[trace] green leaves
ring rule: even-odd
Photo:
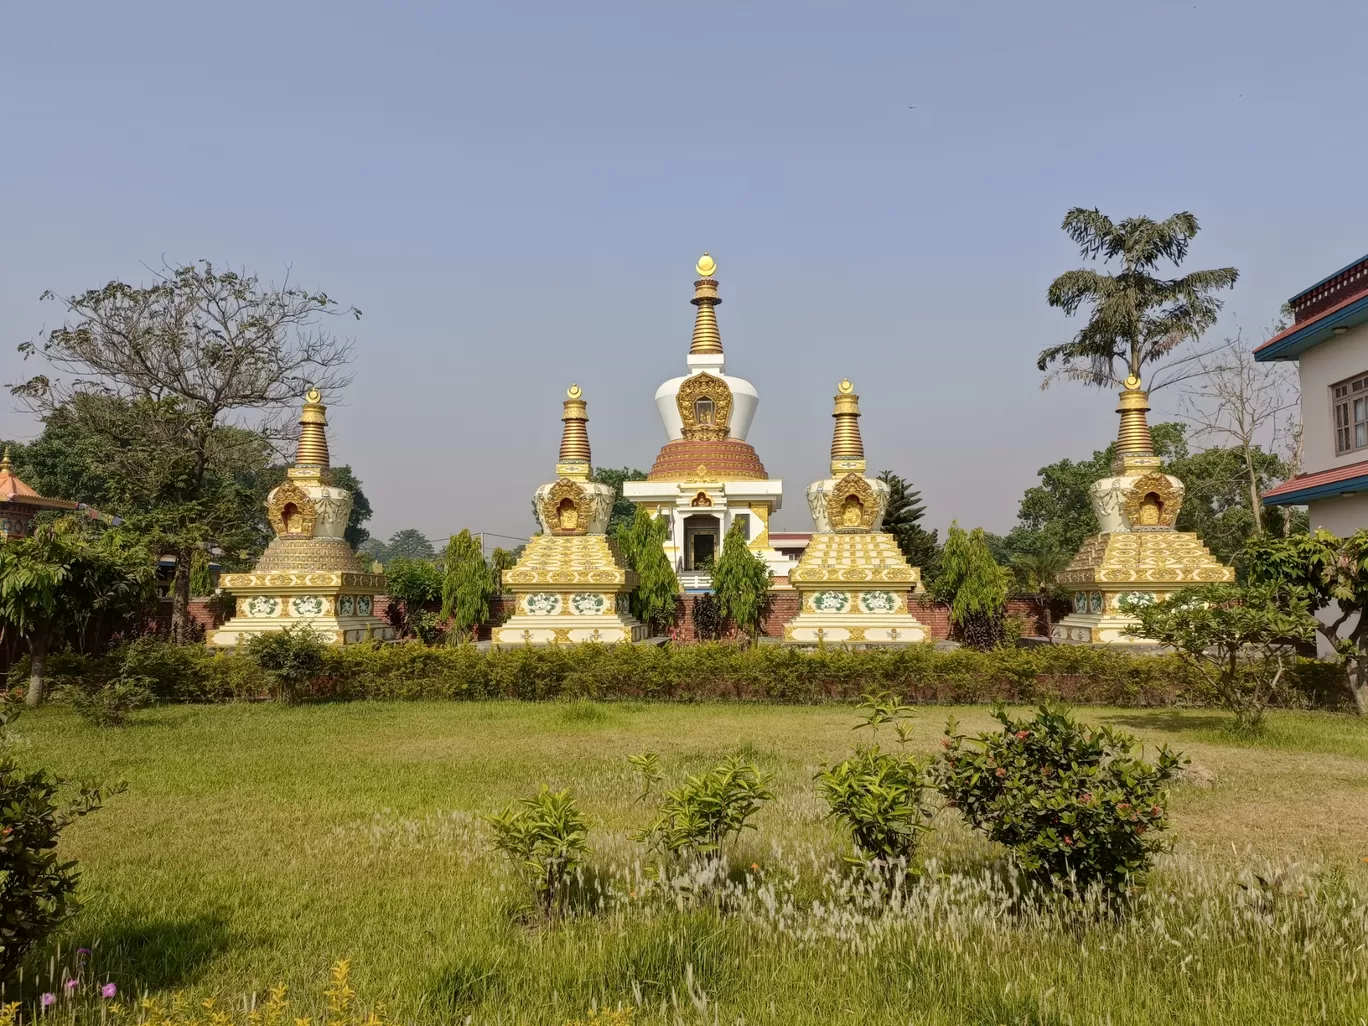
[[[1003,622],[1010,576],[992,557],[982,527],[967,533],[952,522],[941,557],[940,571],[932,588],[935,598],[950,603],[952,621],[962,641],[971,647],[981,649],[993,648],[1003,642]]]
[[[481,543],[474,538],[468,529],[462,529],[459,534],[452,536],[445,552],[441,616],[450,618],[452,630],[459,635],[473,630],[489,618],[489,600],[498,593],[500,583],[484,559]]]
[[[946,727],[942,755],[932,770],[940,791],[968,822],[1008,848],[1020,868],[1076,895],[1095,885],[1112,894],[1121,894],[1148,871],[1154,854],[1166,847],[1161,835],[1168,825],[1166,784],[1177,775],[1183,760],[1162,746],[1153,765],[1135,757],[1136,740],[1127,734],[1079,725],[1063,707],[1041,706],[1030,720],[1014,720],[1000,705],[993,711],[1003,730],[967,737],[957,734],[952,720]]]
[[[927,761],[882,752],[877,745],[855,750],[852,756],[834,766],[823,768],[815,777],[817,791],[827,802],[830,816],[841,821],[850,831],[857,852],[847,860],[859,864],[872,863],[881,868],[896,866],[906,867],[912,861],[921,834],[929,831],[933,807],[925,800],[930,790],[926,777]]]
[[[279,630],[266,631],[253,637],[246,646],[246,656],[275,681],[280,699],[288,703],[297,702],[302,688],[321,671],[324,661],[324,646],[321,638],[307,621]]]
[[[510,858],[527,880],[537,895],[544,913],[549,917],[559,909],[564,900],[569,881],[591,850],[587,846],[587,825],[569,789],[555,792],[544,786],[535,797],[521,799],[498,814],[486,817],[494,833],[494,847]]]
[[[653,516],[641,507],[637,507],[631,521],[620,522],[612,533],[614,542],[629,566],[638,574],[638,586],[630,595],[631,612],[635,617],[653,629],[675,623],[679,585],[675,572],[664,552],[663,543],[669,529],[669,522],[663,517]]]
[[[726,841],[752,825],[747,821],[765,804],[775,797],[768,787],[774,774],[763,774],[755,764],[734,755],[703,775],[689,776],[680,788],[665,793],[659,804],[656,817],[646,829],[632,836],[663,854],[686,859],[698,859],[718,855]],[[644,774],[651,773],[643,799],[659,779],[656,757],[648,753],[630,760]]]

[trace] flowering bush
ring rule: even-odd
[[[1167,848],[1161,834],[1169,825],[1165,785],[1177,775],[1184,760],[1162,746],[1153,765],[1135,758],[1136,739],[1123,733],[1080,725],[1064,709],[1042,705],[1032,719],[1014,720],[999,706],[993,711],[1003,730],[967,737],[956,733],[953,719],[946,725],[943,754],[934,771],[942,794],[961,811],[969,823],[1009,849],[1016,864],[1029,875],[1046,878],[1075,895],[1096,884],[1109,893],[1121,893],[1149,870],[1154,853]]]

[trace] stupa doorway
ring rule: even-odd
[[[692,571],[704,568],[709,568],[716,558],[719,546],[721,527],[719,518],[712,514],[694,514],[685,518],[684,525],[685,555],[684,571]]]

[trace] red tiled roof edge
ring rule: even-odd
[[[1368,296],[1368,291],[1363,291],[1350,296],[1335,305],[1330,307],[1311,318],[1299,323],[1295,323],[1256,347],[1253,352],[1258,352],[1280,341],[1289,335],[1308,327],[1327,317],[1341,309]]]
[[[1264,498],[1274,497],[1310,488],[1318,487],[1361,476],[1368,476],[1368,461],[1360,462],[1313,473],[1298,475],[1262,493]]]

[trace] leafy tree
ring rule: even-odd
[[[613,534],[615,544],[626,562],[638,574],[638,586],[630,596],[632,615],[652,629],[671,626],[676,618],[679,583],[674,570],[664,552],[663,545],[669,526],[665,518],[653,516],[643,508],[637,507],[631,521],[620,524]]]
[[[1281,538],[1263,537],[1250,540],[1243,561],[1250,584],[1263,585],[1307,609],[1316,618],[1315,629],[1345,668],[1345,680],[1358,715],[1368,717],[1368,603],[1368,529],[1342,539],[1320,529],[1312,534]]]
[[[942,554],[941,571],[933,586],[933,596],[950,605],[952,623],[958,636],[968,647],[985,650],[997,647],[1004,641],[1004,620],[1008,587],[1008,573],[993,560],[982,527],[968,533],[952,522]]]
[[[116,531],[92,538],[89,526],[74,518],[64,517],[45,523],[36,523],[30,536],[0,545],[0,622],[28,640],[31,665],[27,701],[31,707],[40,704],[45,694],[47,657],[53,643],[67,628],[81,626],[95,612],[121,612],[141,606],[150,599],[154,575],[147,553]]]
[[[468,529],[463,529],[451,538],[445,552],[441,617],[451,619],[451,629],[459,635],[472,632],[489,618],[490,600],[498,593],[491,570],[484,558],[480,542],[473,537]]]
[[[172,628],[177,639],[187,636],[190,562],[195,547],[209,540],[205,526],[219,504],[220,485],[214,473],[215,461],[241,462],[222,451],[234,417],[254,417],[254,429],[233,437],[244,446],[282,435],[272,420],[293,410],[311,385],[331,394],[349,381],[341,370],[350,359],[351,347],[321,328],[321,319],[340,310],[330,296],[291,285],[267,285],[251,274],[217,271],[209,262],[164,267],[149,286],[113,281],[101,288],[58,299],[67,320],[40,342],[28,341],[19,347],[25,356],[41,355],[66,381],[39,374],[11,389],[45,418],[83,394],[129,405],[140,419],[135,438],[147,448],[145,470],[173,477],[176,506],[164,508],[157,526],[176,555]],[[98,433],[115,442],[129,425],[127,416],[88,420]]]
[[[769,604],[769,593],[773,576],[766,561],[750,550],[745,530],[739,521],[734,521],[724,540],[723,551],[713,570],[713,589],[724,616],[730,616],[740,630],[745,631],[753,644],[759,635]]]
[[[1048,347],[1039,354],[1037,365],[1042,373],[1058,360],[1062,375],[1101,387],[1120,382],[1128,375],[1140,380],[1144,366],[1160,361],[1186,340],[1195,339],[1214,324],[1222,304],[1213,293],[1232,287],[1239,275],[1234,267],[1197,271],[1172,280],[1154,275],[1161,262],[1181,265],[1199,228],[1196,216],[1184,211],[1159,222],[1143,216],[1124,219],[1118,225],[1096,209],[1074,208],[1067,213],[1061,226],[1088,260],[1121,261],[1121,271],[1114,274],[1083,267],[1060,275],[1048,286],[1048,303],[1071,316],[1086,304],[1092,308],[1087,323],[1070,342]],[[1116,363],[1121,362],[1125,374],[1116,374]]]
[[[491,569],[497,576],[494,583],[502,590],[502,573],[515,567],[521,551],[525,546],[518,546],[518,548],[512,551],[497,547],[492,551],[490,561]]]
[[[1161,603],[1131,604],[1125,608],[1139,621],[1125,630],[1131,636],[1150,639],[1172,649],[1201,673],[1212,693],[1225,708],[1234,714],[1238,730],[1257,733],[1269,702],[1285,694],[1285,671],[1297,658],[1292,642],[1311,640],[1317,624],[1300,602],[1281,603],[1270,586],[1244,587],[1218,584],[1181,590]]]
[[[1052,621],[1051,604],[1064,593],[1058,583],[1059,575],[1069,566],[1073,554],[1043,543],[1032,550],[1014,552],[1010,558],[1010,567],[1021,590],[1035,596],[1039,616],[1044,621],[1047,637],[1051,636]]]
[[[414,610],[441,601],[444,577],[441,569],[433,561],[398,557],[391,560],[386,567],[389,597],[402,602],[408,610]]]
[[[646,472],[632,468],[609,468],[599,467],[594,470],[591,477],[592,481],[612,486],[615,494],[614,506],[608,524],[607,531],[610,535],[620,526],[630,523],[635,517],[637,505],[623,495],[623,483],[629,481],[640,481],[648,479]]]
[[[394,533],[384,547],[381,561],[386,563],[396,558],[436,560],[436,550],[423,533],[411,527]]]
[[[78,909],[78,874],[75,861],[63,861],[56,852],[61,831],[75,819],[98,810],[107,798],[126,789],[122,783],[111,786],[82,784],[72,802],[60,804],[57,797],[66,781],[41,770],[21,770],[3,735],[16,714],[7,704],[0,704],[0,882],[0,984],[12,983],[26,954],[40,945]]]
[[[934,564],[937,558],[937,531],[924,529],[920,523],[925,511],[920,492],[912,488],[910,482],[890,470],[883,470],[877,477],[889,486],[889,501],[884,520],[884,529],[894,536],[904,557],[914,566],[925,570]]]

